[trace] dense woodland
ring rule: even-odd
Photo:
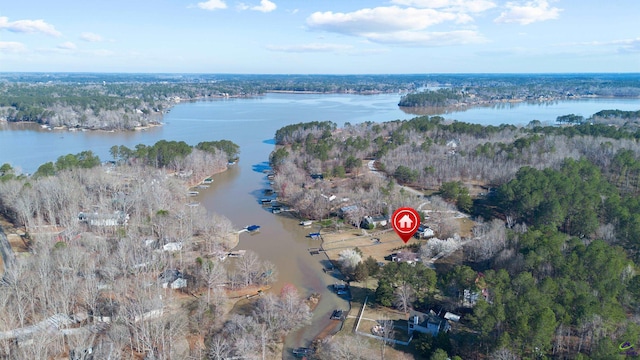
[[[321,219],[338,212],[339,206],[356,205],[360,210],[344,217],[357,226],[365,215],[387,214],[398,206],[418,206],[421,200],[397,187],[403,184],[435,194],[429,198],[433,205],[445,209],[448,204],[471,214],[478,224],[464,247],[464,262],[453,266],[438,267],[438,272],[420,266],[374,271],[370,261],[347,262],[347,273],[358,281],[374,275],[378,282],[375,301],[382,306],[392,306],[404,311],[412,308],[424,311],[434,307],[460,312],[463,290],[484,294],[463,321],[465,331],[455,331],[437,338],[419,338],[415,345],[425,358],[444,353],[466,359],[573,358],[612,359],[620,353],[618,346],[625,341],[636,341],[640,335],[639,298],[640,224],[638,196],[640,192],[640,144],[637,130],[612,124],[638,121],[635,112],[600,111],[590,119],[611,119],[612,125],[585,120],[573,125],[544,127],[534,121],[528,127],[475,125],[457,122],[447,123],[440,117],[418,117],[411,120],[353,125],[337,128],[331,122],[294,124],[280,130],[276,135],[278,146],[269,159],[276,170],[275,185],[280,197],[307,217]],[[360,346],[357,340],[337,339],[335,344],[327,344],[324,355],[356,349]],[[425,221],[435,228],[440,239],[446,239],[457,230],[438,220],[434,215]],[[447,240],[432,239],[420,248],[425,259],[433,256],[438,246],[447,246]],[[327,203],[329,193],[348,200],[339,204]],[[375,173],[362,164],[375,159]],[[323,179],[309,175],[323,173]]]
[[[181,142],[161,141],[151,146],[140,145],[134,149],[118,146],[112,148],[113,161],[104,163],[89,151],[62,156],[54,163],[43,164],[33,176],[17,175],[8,163],[0,167],[0,215],[24,232],[22,240],[29,252],[7,257],[0,284],[0,359],[43,359],[64,356],[74,359],[143,358],[152,359],[248,357],[257,354],[270,357],[282,350],[277,345],[288,332],[308,323],[312,312],[294,287],[286,286],[279,295],[267,294],[254,303],[251,314],[228,316],[231,303],[227,297],[235,291],[254,291],[277,280],[277,268],[250,251],[237,260],[223,263],[219,257],[235,245],[235,229],[226,217],[211,213],[186,198],[189,185],[226,168],[229,160],[237,157],[240,148],[229,140],[202,142],[193,147]],[[164,289],[178,279],[186,279],[186,287],[179,290]],[[40,331],[42,326],[51,327],[46,336]],[[0,226],[0,237],[6,238]]]

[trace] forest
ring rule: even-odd
[[[406,311],[416,309],[424,312],[435,307],[454,312],[464,311],[462,329],[433,337],[421,336],[414,345],[423,358],[440,358],[441,354],[466,359],[526,359],[543,358],[612,359],[620,355],[619,344],[636,341],[640,336],[639,298],[640,224],[638,196],[640,192],[640,146],[636,129],[618,125],[614,120],[638,121],[633,112],[602,110],[588,120],[561,126],[543,126],[535,121],[525,127],[475,125],[424,116],[405,121],[353,124],[338,128],[327,122],[293,124],[278,131],[278,145],[269,158],[276,172],[274,184],[281,200],[299,211],[304,218],[321,219],[337,214],[339,205],[327,204],[322,195],[330,194],[347,199],[359,210],[345,215],[345,221],[358,226],[365,215],[388,214],[400,205],[416,207],[423,201],[404,190],[403,185],[420,190],[436,209],[456,208],[470,215],[476,224],[463,247],[460,263],[436,265],[436,270],[388,263],[379,272],[369,259],[344,260],[346,274],[359,281],[378,281],[373,300],[380,306]],[[438,239],[431,239],[413,249],[427,260],[455,241],[460,226],[432,215],[424,220],[436,231]],[[340,338],[328,343],[319,357],[328,359],[340,352],[358,353],[359,341]],[[463,305],[462,292],[482,294],[474,306]],[[310,175],[324,173],[322,180]]]
[[[222,258],[237,244],[238,236],[230,221],[220,214],[210,213],[187,197],[189,187],[216,173],[226,170],[230,158],[237,158],[240,148],[229,140],[209,141],[192,146],[183,142],[162,140],[151,146],[140,145],[132,149],[115,145],[111,149],[112,161],[103,162],[90,151],[62,156],[53,162],[42,165],[32,177],[17,173],[8,163],[0,166],[0,249],[3,255],[0,300],[0,359],[41,359],[67,357],[72,359],[145,358],[163,359],[248,357],[257,354],[270,358],[280,352],[282,336],[309,322],[311,314],[310,307],[295,287],[285,286],[279,294],[266,293],[252,304],[250,314],[229,314],[238,297],[266,289],[277,279],[277,268],[250,250],[236,260],[223,262]]]

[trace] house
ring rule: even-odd
[[[80,212],[78,215],[78,219],[82,222],[84,222],[92,226],[98,226],[102,227],[111,226],[126,225],[129,219],[129,215],[121,211],[115,211],[114,213],[108,214],[103,214],[95,212],[93,213],[88,213]]]
[[[410,252],[406,252],[400,251],[391,255],[391,261],[396,262],[406,262],[410,264],[413,264],[420,261],[420,257],[418,253]]]
[[[181,250],[183,246],[182,242],[171,242],[164,245],[163,246],[163,251],[177,251]]]
[[[343,218],[351,213],[358,211],[358,206],[356,205],[348,205],[350,206],[345,206],[340,208],[338,212],[338,215]]]
[[[187,281],[179,270],[173,269],[165,269],[158,277],[158,278],[163,288],[179,289],[187,286]]]
[[[450,330],[451,326],[447,320],[439,317],[432,311],[427,314],[416,311],[411,311],[408,322],[408,333],[411,334],[415,331],[435,336],[442,331],[447,332]]]
[[[427,226],[421,224],[418,229],[414,236],[417,238],[430,238],[434,236],[435,236],[435,234],[433,230]]]
[[[379,226],[383,227],[387,225],[388,223],[388,219],[386,216],[381,215],[377,216],[365,216],[362,221],[360,227],[366,229],[374,228]]]

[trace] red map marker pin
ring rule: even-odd
[[[400,238],[406,243],[415,234],[418,229],[420,225],[420,218],[419,214],[415,209],[408,207],[403,207],[397,209],[393,214],[391,219],[391,223],[394,229]]]

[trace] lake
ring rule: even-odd
[[[332,121],[341,126],[346,122],[354,124],[367,121],[380,122],[415,117],[398,109],[399,94],[367,95],[268,94],[260,97],[244,99],[226,99],[178,104],[165,117],[163,126],[136,132],[114,133],[93,131],[77,132],[46,130],[34,124],[14,124],[0,123],[0,164],[7,162],[31,174],[43,163],[56,160],[57,156],[91,150],[105,160],[110,159],[109,148],[114,145],[124,145],[131,148],[140,143],[150,145],[160,140],[181,140],[191,145],[204,141],[227,139],[240,145],[240,162],[225,173],[216,175],[211,187],[201,191],[197,198],[208,210],[224,214],[239,228],[252,224],[262,225],[257,235],[241,234],[238,249],[251,249],[259,253],[260,257],[276,264],[279,272],[279,282],[273,287],[276,292],[286,282],[297,286],[304,297],[316,291],[323,296],[314,314],[313,324],[287,338],[286,345],[290,347],[306,345],[323,328],[330,324],[329,315],[334,308],[348,308],[348,302],[332,293],[329,288],[337,280],[322,271],[324,255],[309,255],[308,248],[320,245],[306,236],[316,228],[302,228],[295,219],[273,215],[258,203],[268,183],[262,170],[268,166],[268,157],[274,146],[273,138],[276,130],[288,124],[313,121]],[[573,113],[587,117],[601,109],[640,110],[640,99],[590,99],[577,101],[562,101],[540,104],[518,103],[472,109],[444,114],[445,118],[474,123],[498,125],[503,123],[524,124],[535,119],[545,122],[553,122],[557,116]]]

